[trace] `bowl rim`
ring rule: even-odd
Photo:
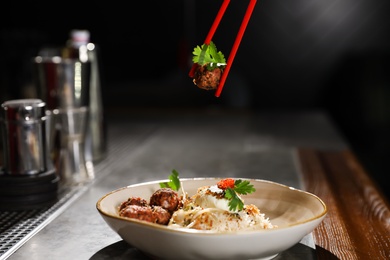
[[[266,232],[277,232],[286,229],[291,229],[292,227],[323,219],[327,215],[328,211],[327,205],[325,203],[319,196],[304,190],[283,184],[268,180],[254,178],[230,177],[225,177],[236,179],[247,180],[251,182],[257,182],[266,183],[277,186],[281,188],[290,190],[312,197],[322,205],[323,209],[321,213],[309,218],[284,227],[271,229],[228,231],[221,232],[202,230],[179,228],[171,228],[165,225],[158,224],[139,220],[137,219],[127,218],[105,212],[101,207],[102,201],[109,196],[120,191],[136,187],[160,184],[160,182],[165,182],[170,181],[167,179],[163,179],[131,184],[111,191],[99,198],[96,204],[96,208],[102,216],[143,226],[150,228],[158,229],[167,232],[175,232],[184,234],[215,235],[237,235],[241,234],[246,235],[253,233]],[[224,177],[203,177],[185,178],[181,177],[180,182],[197,181],[210,181],[224,179]]]

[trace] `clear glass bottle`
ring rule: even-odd
[[[64,58],[77,59],[81,61],[82,62],[87,62],[89,61],[88,52],[88,48],[87,46],[90,42],[90,32],[87,30],[79,30],[75,29],[70,32],[70,36],[66,44],[65,48],[63,48],[62,53],[62,57]]]
[[[88,108],[89,110],[86,139],[86,148],[85,152],[86,160],[94,162],[97,162],[101,160],[105,157],[107,148],[106,131],[104,117],[103,105],[101,93],[101,79],[99,63],[99,55],[97,45],[90,41],[90,32],[87,30],[81,30],[75,29],[70,32],[70,38],[67,43],[67,45],[62,52],[63,58],[79,59],[82,62],[90,62],[90,69],[89,104]]]

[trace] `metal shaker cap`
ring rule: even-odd
[[[12,100],[4,102],[1,106],[0,117],[1,134],[3,147],[3,170],[6,174],[13,175],[34,175],[43,172],[47,170],[46,135],[46,116],[45,103],[38,99],[20,99],[18,100]]]
[[[12,100],[6,101],[1,105],[2,108],[0,117],[6,122],[12,122],[17,123],[15,122],[26,123],[35,123],[46,119],[46,113],[45,104],[42,100],[38,99],[20,99],[16,100]]]

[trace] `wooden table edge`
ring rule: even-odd
[[[298,164],[305,190],[316,195],[322,199],[327,207],[328,213],[324,220],[313,232],[313,236],[316,247],[318,259],[390,259],[390,212],[389,201],[364,169],[354,154],[349,150],[326,151],[304,148],[297,148]]]

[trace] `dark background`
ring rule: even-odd
[[[390,168],[387,162],[390,127],[390,0],[268,0],[258,1],[247,28],[221,96],[217,99],[213,93],[196,88],[187,74],[191,65],[191,53],[194,47],[203,43],[222,1],[208,0],[132,1],[126,3],[69,1],[49,4],[36,1],[27,3],[15,1],[1,7],[0,26],[0,48],[2,52],[0,67],[0,101],[32,96],[31,59],[41,48],[64,45],[71,29],[88,29],[91,33],[91,40],[100,47],[104,104],[107,109],[125,107],[197,107],[204,106],[239,109],[265,110],[270,109],[294,109],[298,110],[321,109],[327,110],[368,171],[381,186],[387,194],[390,190],[387,178]],[[219,50],[228,56],[249,1],[232,0],[213,39]]]

